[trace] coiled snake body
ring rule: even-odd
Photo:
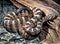
[[[35,38],[36,37],[34,36],[39,34],[41,29],[43,29],[43,23],[47,21],[51,21],[50,20],[55,18],[56,16],[57,18],[57,15],[53,16],[55,15],[49,15],[45,17],[43,17],[43,13],[39,8],[33,7],[35,8],[29,8],[32,10],[33,14],[29,14],[29,11],[24,7],[20,9],[16,12],[13,12],[7,15],[4,19],[4,26],[6,29],[7,30],[10,32],[17,32],[23,36],[24,38],[31,39]]]

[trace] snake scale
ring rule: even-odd
[[[24,38],[28,39],[32,39],[36,37],[36,34],[37,36],[40,32],[40,30],[42,30],[44,28],[43,25],[45,22],[48,22],[58,17],[59,13],[58,15],[57,12],[55,10],[49,7],[47,9],[54,12],[55,11],[57,13],[53,15],[54,14],[45,15],[43,10],[38,7],[32,6],[27,3],[25,3],[25,2],[20,0],[20,3],[26,7],[22,7],[22,8],[17,10],[16,12],[13,12],[4,17],[4,27],[5,27],[7,31],[15,33],[16,31],[19,35],[20,33]],[[27,9],[28,7],[29,9],[30,10]],[[30,14],[31,11],[32,14]]]

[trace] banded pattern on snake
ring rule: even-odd
[[[22,8],[16,12],[13,12],[7,15],[4,19],[4,26],[6,29],[7,30],[10,32],[17,32],[23,36],[25,38],[27,38],[29,36],[30,39],[35,38],[31,36],[34,35],[35,35],[39,33],[40,32],[40,28],[43,26],[41,25],[39,20],[42,18],[42,14],[43,14],[41,10],[35,7],[32,9],[33,14],[29,14],[29,11],[25,8],[24,7]],[[31,35],[30,35],[26,32],[30,32]],[[28,27],[28,25],[29,25],[29,26]],[[28,30],[28,28],[29,28],[29,29]],[[35,33],[35,31],[36,31],[36,32]],[[38,32],[37,33],[37,31],[38,31]]]

